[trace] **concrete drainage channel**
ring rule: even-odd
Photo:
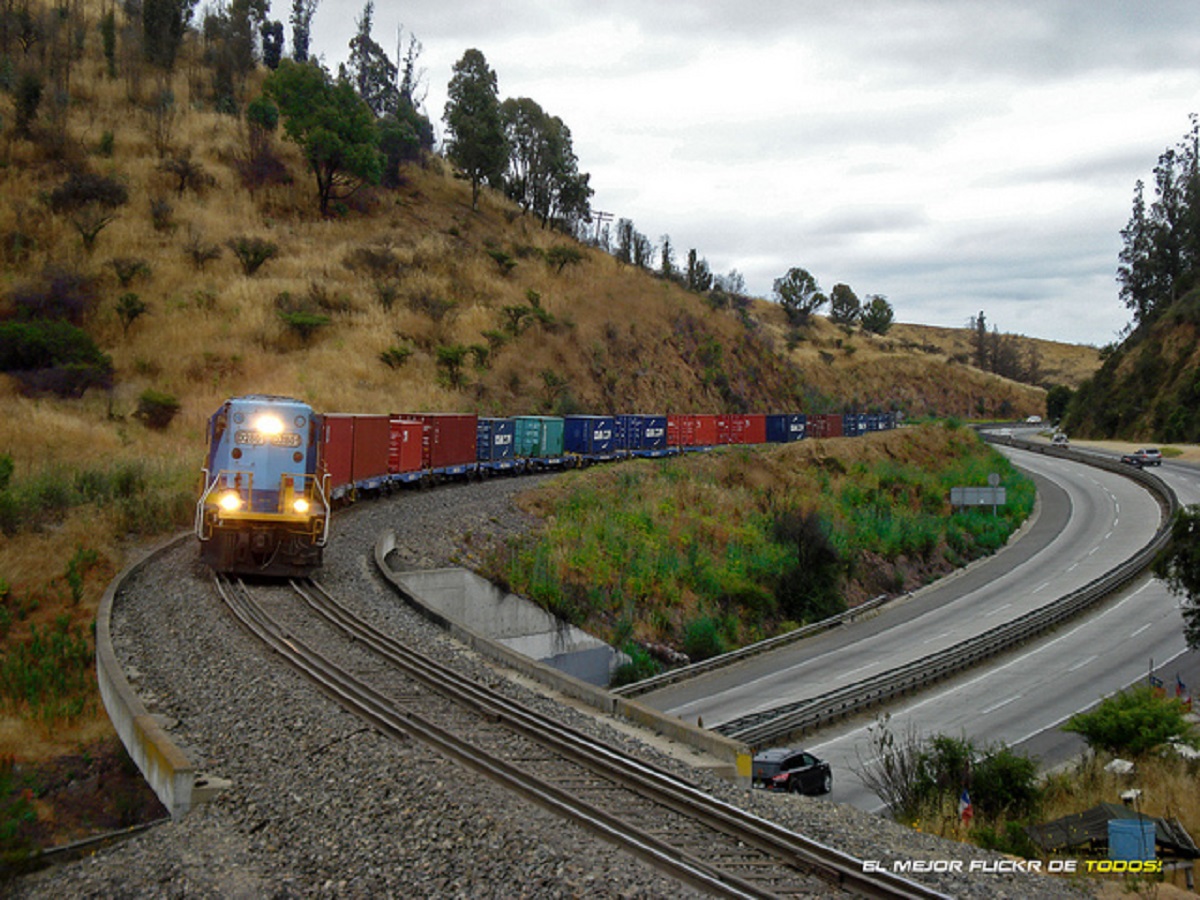
[[[380,536],[375,547],[375,562],[380,572],[413,608],[483,655],[563,695],[582,702],[598,710],[652,730],[669,739],[708,754],[720,762],[714,772],[749,787],[752,757],[746,744],[693,725],[570,673],[599,673],[600,668],[612,669],[614,650],[576,629],[574,650],[561,642],[568,640],[562,627],[538,608],[519,610],[515,601],[529,603],[501,592],[474,574],[461,569],[432,572],[396,572],[386,561],[395,546],[395,534],[389,531]],[[451,615],[466,608],[469,598],[492,606],[486,618],[491,634],[476,627]],[[513,648],[541,644],[543,660],[535,659]]]

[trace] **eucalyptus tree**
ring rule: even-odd
[[[814,276],[803,268],[793,267],[783,276],[775,280],[773,284],[774,293],[778,301],[783,308],[790,322],[795,325],[804,325],[827,301],[827,297],[822,293]]]
[[[480,190],[484,183],[500,184],[508,161],[509,154],[500,111],[497,76],[479,50],[470,48],[454,66],[443,117],[449,132],[447,154],[450,160],[464,171],[471,182],[472,192],[472,209],[477,209]]]
[[[347,65],[347,75],[360,96],[377,116],[396,113],[400,100],[400,92],[397,81],[399,71],[382,47],[371,37],[374,0],[366,0],[360,18],[356,21],[357,31],[349,43],[350,54]]]
[[[865,331],[880,335],[886,334],[893,323],[894,317],[893,308],[884,295],[876,294],[869,296],[862,310],[860,324]]]
[[[291,13],[293,60],[302,63],[307,62],[308,58],[311,39],[311,24],[317,8],[319,0],[293,0]]]
[[[317,183],[320,213],[327,216],[332,202],[348,198],[365,184],[378,182],[382,165],[379,151],[375,116],[350,83],[343,80],[334,81],[325,70],[314,64],[283,60],[279,68],[268,77],[263,90],[277,105],[283,122],[286,137],[300,147]]]
[[[858,322],[862,314],[862,307],[858,297],[850,287],[842,282],[834,285],[829,297],[830,307],[830,319],[837,324],[852,325]]]

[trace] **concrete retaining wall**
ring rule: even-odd
[[[410,605],[476,651],[567,696],[577,699],[605,713],[616,715],[709,754],[724,764],[718,773],[748,787],[751,774],[751,754],[747,745],[665,714],[635,700],[616,696],[606,689],[587,683],[517,652],[501,643],[458,622],[423,601],[413,588],[413,580],[391,569],[385,560],[395,547],[395,533],[387,532],[380,536],[375,545],[375,560],[378,570]]]
[[[157,547],[140,560],[125,568],[109,585],[100,602],[96,623],[96,668],[98,685],[105,708],[126,749],[155,793],[174,819],[182,817],[192,806],[196,773],[192,763],[172,741],[153,716],[149,714],[129,683],[113,649],[111,634],[111,616],[115,597],[127,580],[183,541],[194,537],[190,532],[173,538]]]

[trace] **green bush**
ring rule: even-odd
[[[111,375],[112,360],[98,348],[90,336],[81,329],[64,321],[50,320],[38,320],[26,322],[0,322],[0,371],[11,373],[53,368],[73,364],[87,366]]]
[[[712,617],[701,617],[688,624],[685,629],[683,645],[684,651],[692,661],[701,661],[724,653],[726,649],[717,623]]]
[[[1063,730],[1081,735],[1091,748],[1103,750],[1115,755],[1141,756],[1172,741],[1182,741],[1196,747],[1198,742],[1195,728],[1185,719],[1186,711],[1182,702],[1175,698],[1166,696],[1146,685],[1140,685],[1107,697],[1091,711],[1075,714],[1062,726]]]
[[[1017,754],[1006,746],[1001,746],[976,762],[972,771],[971,786],[973,803],[984,814],[990,817],[1028,818],[1036,814],[1042,800],[1042,790],[1039,783],[1037,762],[1030,758]]]
[[[168,427],[180,410],[181,406],[177,398],[171,395],[151,389],[147,389],[140,395],[138,407],[133,416],[152,430],[164,430]]]
[[[623,652],[630,657],[630,662],[619,667],[614,674],[612,681],[612,686],[617,687],[643,680],[657,674],[661,671],[661,665],[651,657],[649,653],[639,645],[629,642],[624,645]]]
[[[278,255],[279,250],[277,245],[263,238],[253,238],[245,236],[239,236],[229,240],[227,244],[238,259],[246,276],[251,277],[268,261]]]

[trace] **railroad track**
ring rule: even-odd
[[[313,580],[291,582],[295,593],[358,649],[386,662],[386,673],[374,685],[348,672],[272,617],[244,583],[216,576],[217,590],[234,615],[251,633],[315,683],[327,695],[386,735],[415,739],[647,861],[686,884],[722,897],[804,897],[828,895],[833,890],[868,897],[943,897],[937,891],[888,872],[864,872],[861,861],[715,799],[669,773],[596,741],[475,682],[361,621]]]

